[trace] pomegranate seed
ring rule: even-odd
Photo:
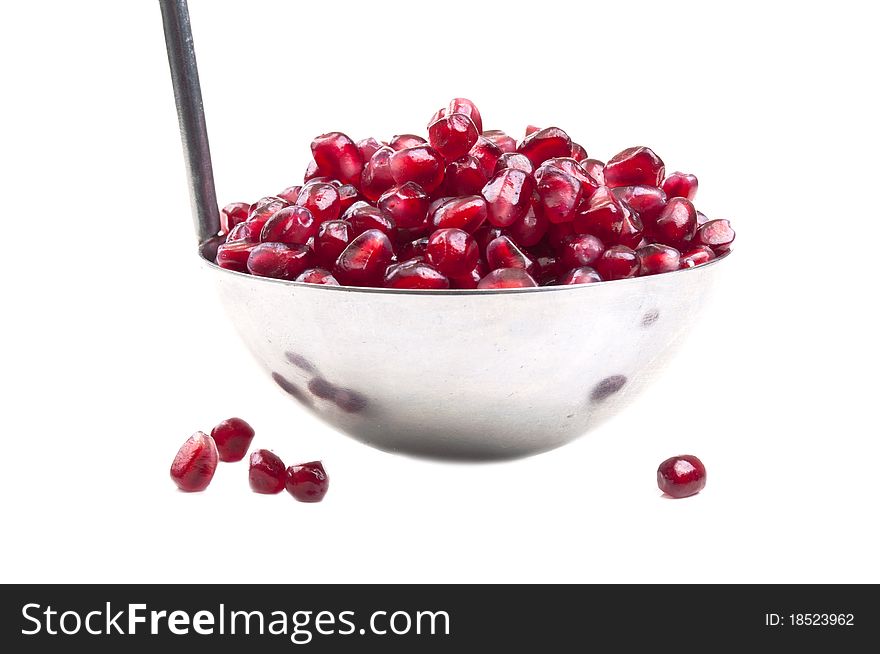
[[[556,157],[571,157],[571,138],[562,130],[555,127],[549,127],[529,134],[518,148],[519,152],[526,155],[532,163],[535,168],[548,159]]]
[[[593,265],[603,253],[605,249],[601,240],[591,234],[582,234],[568,237],[564,240],[559,253],[560,264],[565,270]]]
[[[547,234],[547,242],[549,246],[557,249],[562,246],[566,238],[575,234],[573,223],[568,223],[549,224]]]
[[[431,193],[439,187],[443,180],[445,169],[445,162],[438,152],[428,145],[423,145],[396,151],[391,157],[391,172],[396,184],[401,185],[407,182],[414,182],[423,188],[425,192]]]
[[[586,159],[586,160],[579,162],[587,174],[591,177],[601,186],[605,185],[604,169],[605,165],[603,162],[595,159]]]
[[[308,209],[302,206],[290,206],[278,211],[266,222],[261,231],[260,241],[265,242],[275,242],[293,245],[305,245],[309,239],[316,236],[320,227]]]
[[[220,234],[229,234],[236,225],[244,222],[247,218],[249,213],[250,207],[248,203],[235,202],[227,205],[220,210]]]
[[[285,467],[281,459],[270,450],[260,449],[251,453],[249,463],[249,482],[251,489],[255,492],[263,494],[276,494],[284,490],[287,476]]]
[[[460,229],[448,228],[435,230],[429,238],[426,251],[429,262],[435,266],[440,272],[452,277],[465,275],[474,269],[479,259],[479,248],[471,235]]]
[[[491,130],[482,132],[481,136],[482,136],[493,143],[504,153],[511,153],[516,151],[517,143],[515,139],[504,132],[500,130]]]
[[[311,251],[304,245],[290,245],[269,242],[257,245],[251,252],[247,261],[247,270],[253,275],[278,279],[294,280],[306,269],[312,265]]]
[[[698,226],[700,226],[708,222],[709,222],[709,219],[706,215],[699,211],[697,211],[697,222]]]
[[[320,461],[314,461],[288,467],[287,469],[285,486],[288,492],[297,500],[301,502],[320,502],[324,497],[329,487],[329,479]]]
[[[568,157],[559,157],[546,160],[536,171],[535,176],[536,180],[539,184],[545,172],[551,168],[561,171],[573,177],[579,181],[582,187],[583,195],[583,200],[589,200],[600,186],[596,180],[588,174],[584,168],[576,161],[572,158]]]
[[[673,498],[682,498],[698,494],[706,485],[706,469],[702,462],[696,457],[692,455],[679,455],[663,461],[657,469],[657,482],[660,490]]]
[[[331,220],[337,220],[341,213],[341,204],[338,189],[331,184],[317,182],[313,182],[304,186],[297,200],[296,205],[306,207],[311,213],[318,224]]]
[[[491,141],[487,139],[480,137],[470,150],[469,154],[478,161],[482,172],[484,176],[487,180],[494,174],[497,164],[498,159],[504,154],[502,150]]]
[[[354,204],[359,201],[359,191],[354,185],[348,184],[339,186],[337,190],[340,200],[340,213],[343,213]]]
[[[479,134],[472,120],[466,115],[457,113],[449,114],[447,114],[430,125],[428,129],[429,143],[446,161],[452,161],[466,155],[477,141]]]
[[[612,191],[615,197],[624,202],[638,214],[644,226],[652,229],[667,203],[667,196],[661,189],[651,186],[638,185],[634,186],[615,187]]]
[[[476,289],[479,282],[487,271],[481,259],[470,273],[463,275],[450,277],[450,287],[454,289]]]
[[[388,145],[395,151],[397,151],[427,144],[427,141],[423,138],[419,136],[411,134],[394,135]]]
[[[425,262],[417,260],[410,260],[400,264],[389,267],[385,275],[384,286],[389,288],[408,289],[448,289],[450,285],[450,280],[431,265]]]
[[[520,170],[504,169],[491,178],[482,190],[482,194],[488,204],[489,210],[488,221],[494,226],[503,228],[511,225],[524,216],[528,209],[536,184],[532,176]]]
[[[319,268],[311,268],[306,270],[297,277],[295,281],[312,284],[337,286],[340,284],[331,273],[325,269]]]
[[[604,167],[605,182],[608,187],[642,185],[659,187],[663,178],[665,168],[663,162],[650,148],[639,146],[625,149],[610,159]]]
[[[314,243],[314,249],[318,263],[328,268],[332,268],[340,254],[348,245],[352,238],[349,224],[340,220],[326,222],[320,225],[319,231]]]
[[[525,133],[525,137],[528,137],[537,132],[541,130],[541,128],[530,124],[526,126]]]
[[[277,198],[278,197],[284,200],[290,204],[295,204],[298,198],[303,186],[295,185],[284,189],[284,190],[277,194]]]
[[[596,262],[594,267],[601,276],[603,280],[613,280],[634,277],[638,274],[640,265],[638,254],[631,248],[624,246],[612,246],[606,250]]]
[[[234,417],[221,422],[213,428],[211,435],[216,445],[220,461],[227,462],[235,462],[243,459],[254,437],[255,431],[245,420]]]
[[[428,237],[424,237],[402,244],[399,249],[399,253],[398,257],[400,261],[409,261],[415,259],[424,260],[428,257],[426,253],[427,249]]]
[[[342,216],[343,220],[349,223],[350,227],[350,234],[351,238],[355,238],[364,232],[371,229],[377,229],[389,236],[394,236],[395,224],[389,213],[382,209],[373,206],[365,202],[361,201],[351,206],[347,212]]]
[[[640,265],[640,275],[649,275],[670,272],[674,270],[678,270],[680,266],[680,252],[673,247],[660,244],[651,244],[637,249]]]
[[[408,182],[399,186],[395,186],[387,190],[378,200],[378,207],[388,213],[399,228],[404,229],[421,227],[425,224],[429,202],[428,195],[422,187],[413,182]]]
[[[598,237],[606,244],[636,247],[642,239],[643,227],[638,215],[633,212],[626,203],[617,199],[608,187],[600,187],[592,197],[586,209],[575,215],[573,220],[575,233],[589,233]]]
[[[368,137],[357,142],[357,147],[362,160],[365,163],[369,161],[375,153],[377,151],[383,147],[383,144],[372,137]]]
[[[558,279],[558,285],[571,285],[600,282],[602,278],[594,268],[585,266],[570,270]]]
[[[364,168],[361,181],[361,191],[366,198],[373,202],[377,201],[381,195],[394,185],[394,180],[391,173],[391,156],[395,153],[392,148],[385,146],[375,152]]]
[[[472,156],[466,155],[449,164],[446,166],[443,191],[451,196],[457,196],[479,194],[488,179],[484,174],[481,164]]]
[[[537,186],[538,201],[536,205],[536,211],[540,212],[550,223],[572,222],[583,195],[581,182],[559,169],[552,167],[538,169],[543,172]]]
[[[698,181],[696,176],[680,172],[672,172],[662,183],[662,188],[668,198],[681,197],[692,201],[696,194],[698,187]]]
[[[524,247],[531,247],[538,244],[543,238],[547,232],[550,224],[543,212],[535,210],[535,199],[533,195],[533,201],[529,206],[524,216],[507,228],[507,231],[514,241]]]
[[[559,277],[561,270],[558,257],[548,252],[546,253],[540,253],[535,256],[535,271],[532,275],[539,285],[548,285],[556,283],[557,277]]]
[[[490,269],[493,270],[504,268],[521,268],[530,273],[534,272],[536,269],[534,260],[530,258],[507,236],[500,236],[489,243],[486,250],[486,260]]]
[[[241,240],[240,241],[228,242],[220,245],[217,250],[216,258],[216,262],[219,267],[240,272],[247,272],[247,263],[250,253],[258,244],[249,241]]]
[[[355,237],[338,258],[333,271],[334,276],[341,284],[353,286],[380,286],[386,269],[391,262],[394,253],[392,243],[386,234],[376,229],[370,229]]]
[[[680,268],[692,268],[703,264],[717,257],[713,250],[707,246],[701,245],[686,252],[681,255],[680,264]]]
[[[693,205],[688,199],[681,197],[675,197],[670,199],[658,218],[653,230],[655,238],[663,243],[677,246],[689,243],[693,238],[697,230],[696,211]]]
[[[577,143],[573,142],[571,148],[571,156],[575,161],[580,162],[584,161],[588,159],[588,154],[584,147]]]
[[[480,280],[477,289],[496,289],[513,288],[536,287],[537,283],[523,268],[500,268],[490,272]]]
[[[212,438],[203,432],[195,432],[181,447],[174,458],[170,471],[171,478],[181,491],[194,492],[203,491],[210,483],[215,473],[218,461],[218,453],[217,448]]]
[[[427,124],[428,127],[438,120],[446,116],[447,111],[445,107],[439,109],[434,113],[430,119]]]
[[[456,228],[472,234],[485,222],[488,215],[488,208],[485,199],[478,195],[468,195],[460,197],[448,199],[438,205],[430,215],[429,219],[435,228],[439,229],[450,228]]]
[[[317,137],[310,143],[314,159],[320,169],[326,174],[347,184],[359,184],[364,163],[357,145],[351,138],[340,132],[331,132]]]
[[[247,219],[253,221],[266,220],[279,210],[290,204],[278,196],[269,196],[260,199],[255,203],[251,205]]]
[[[462,114],[472,120],[477,130],[478,134],[482,132],[483,126],[481,115],[479,111],[473,102],[464,98],[454,98],[450,102],[445,111],[445,115]]]
[[[490,225],[485,223],[473,233],[474,238],[478,245],[482,257],[485,258],[486,249],[489,242],[502,235],[503,235],[503,231]]]
[[[697,243],[708,246],[717,251],[723,252],[727,250],[735,238],[735,233],[731,226],[729,221],[725,219],[716,219],[707,222],[700,226],[695,239]]]
[[[501,155],[497,160],[494,174],[506,169],[513,169],[520,170],[528,174],[532,174],[534,170],[530,160],[523,154],[515,152],[509,152]]]

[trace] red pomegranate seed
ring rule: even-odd
[[[571,157],[558,157],[549,159],[542,164],[535,172],[535,176],[536,180],[539,184],[544,174],[548,169],[553,168],[561,171],[573,177],[579,181],[582,187],[584,201],[589,200],[598,189],[600,185],[593,177],[589,175],[581,165]]]
[[[428,127],[441,118],[445,117],[447,112],[445,107],[444,107],[437,110],[432,116],[429,120],[427,124]]]
[[[364,232],[370,229],[378,229],[390,237],[394,236],[395,228],[395,224],[389,213],[382,209],[371,205],[365,202],[361,201],[351,206],[341,218],[350,224],[350,234],[351,238],[355,238]]]
[[[524,216],[507,228],[507,231],[516,243],[524,247],[531,247],[538,244],[548,231],[550,224],[543,212],[535,210],[535,196],[530,204]]]
[[[324,497],[329,487],[329,479],[320,460],[288,467],[287,470],[285,486],[288,492],[297,500],[301,502],[320,502]]]
[[[472,234],[486,221],[488,214],[487,204],[483,197],[476,195],[467,195],[460,197],[452,198],[439,204],[429,216],[429,220],[436,229],[457,228]]]
[[[447,161],[453,161],[467,154],[476,142],[479,134],[472,120],[467,115],[456,113],[451,114],[447,113],[444,117],[440,118],[430,125],[428,129],[429,144]]]
[[[526,155],[532,163],[535,168],[548,159],[556,157],[571,157],[571,138],[562,130],[555,127],[549,127],[529,134],[518,148],[519,152]]]
[[[735,238],[735,233],[731,226],[729,221],[725,219],[716,219],[707,222],[700,226],[697,232],[695,240],[698,244],[709,246],[714,250],[723,252],[727,250]]]
[[[450,285],[450,280],[431,265],[425,262],[417,260],[412,260],[389,267],[384,278],[384,286],[389,288],[408,289],[448,289]]]
[[[638,214],[645,228],[653,228],[656,222],[667,203],[667,196],[660,188],[650,186],[637,185],[633,186],[615,187],[612,191],[615,197],[624,202]]]
[[[547,235],[547,242],[550,247],[557,249],[562,246],[566,238],[575,234],[573,222],[565,223],[549,224]]]
[[[308,165],[306,170],[303,176],[303,182],[304,184],[317,178],[325,178],[326,176],[323,171],[319,170],[317,163],[312,160]]]
[[[248,258],[251,252],[257,245],[257,243],[243,240],[221,244],[218,248],[216,256],[216,262],[219,267],[240,272],[247,272],[247,264]]]
[[[486,262],[491,270],[506,268],[521,268],[530,273],[534,272],[536,269],[534,260],[529,257],[507,236],[501,236],[488,243],[486,251]]]
[[[537,132],[541,130],[541,128],[530,124],[526,126],[525,133],[525,137],[528,137]]]
[[[453,228],[435,230],[429,237],[426,252],[429,262],[441,272],[448,276],[463,276],[473,270],[479,259],[479,249],[474,239],[465,231]]]
[[[348,245],[352,238],[349,224],[340,220],[326,222],[320,225],[319,231],[314,243],[314,249],[318,263],[327,268],[332,268],[340,254]]]
[[[660,244],[651,244],[637,249],[637,254],[639,258],[640,268],[639,274],[643,276],[669,272],[680,269],[680,252],[673,247]]]
[[[504,154],[502,150],[490,140],[480,137],[470,150],[469,154],[478,161],[482,172],[487,180],[494,174],[498,159]]]
[[[438,152],[428,145],[423,145],[396,151],[391,157],[391,172],[396,184],[400,185],[410,182],[414,182],[423,188],[429,194],[434,192],[442,183],[445,171],[445,162]]]
[[[368,137],[357,142],[358,150],[362,160],[365,163],[369,161],[372,157],[380,148],[384,147],[383,144],[372,137]]]
[[[364,232],[353,240],[339,256],[333,271],[333,275],[341,284],[353,286],[381,286],[385,271],[392,259],[394,253],[392,244],[388,236],[380,230],[372,229]]]
[[[317,223],[338,219],[341,213],[341,202],[337,188],[331,184],[317,182],[313,182],[304,186],[295,205],[307,207]]]
[[[279,210],[290,204],[278,196],[269,196],[260,199],[255,203],[251,205],[248,215],[248,220],[255,221],[266,220]]]
[[[662,183],[662,188],[668,198],[679,197],[685,198],[692,201],[694,198],[698,189],[698,181],[696,176],[680,172],[672,172]]]
[[[395,186],[387,190],[378,200],[378,207],[388,213],[399,228],[405,229],[422,227],[426,221],[429,202],[428,195],[422,187],[413,182],[408,182],[399,186]]]
[[[399,248],[399,252],[398,257],[401,262],[409,261],[414,259],[425,260],[427,257],[426,250],[427,252],[428,237],[424,237],[402,244]]]
[[[508,152],[501,155],[496,162],[495,174],[505,169],[513,169],[520,170],[528,174],[532,174],[534,170],[530,160],[523,154],[515,152]]]
[[[332,132],[316,137],[311,144],[311,148],[314,159],[320,169],[326,174],[347,184],[359,184],[364,163],[357,145],[351,138],[340,132]]]
[[[251,252],[247,261],[247,269],[253,275],[278,279],[294,280],[306,269],[312,265],[312,258],[311,251],[304,245],[289,245],[269,242],[257,245]]]
[[[298,198],[302,188],[303,187],[299,185],[295,185],[287,188],[277,194],[277,198],[278,197],[284,200],[290,204],[295,204]]]
[[[319,285],[325,285],[338,286],[339,283],[328,270],[320,268],[309,268],[299,275],[295,281]]]
[[[605,182],[608,187],[643,185],[659,187],[663,178],[665,169],[663,161],[649,148],[642,146],[638,146],[625,149],[610,159],[604,167]]]
[[[249,482],[251,489],[255,492],[263,494],[276,494],[284,490],[287,476],[286,469],[281,459],[270,450],[260,449],[251,453],[249,463]]]
[[[171,478],[181,491],[194,492],[203,491],[210,483],[215,473],[218,461],[218,453],[217,448],[212,438],[203,432],[195,432],[181,447],[174,458],[170,471]]]
[[[638,215],[633,212],[626,203],[618,200],[607,187],[600,187],[591,199],[586,209],[575,215],[573,221],[575,233],[589,233],[598,237],[606,244],[633,247],[637,246],[642,239],[643,227]]]
[[[488,179],[484,174],[481,164],[473,157],[468,154],[447,165],[445,173],[443,192],[451,196],[457,196],[479,194]]]
[[[220,212],[220,234],[229,234],[236,225],[244,222],[247,218],[249,213],[250,207],[248,203],[237,202],[226,205]]]
[[[612,246],[606,250],[596,262],[594,267],[601,276],[603,280],[613,280],[634,277],[638,274],[640,265],[638,254],[631,248],[624,246]]]
[[[709,222],[709,219],[706,215],[699,211],[697,211],[697,222],[698,226],[700,226],[708,222]]]
[[[396,151],[427,144],[427,141],[423,138],[419,136],[411,134],[394,135],[388,145],[395,151]]]
[[[585,266],[576,268],[570,270],[559,278],[557,283],[560,285],[571,285],[600,282],[602,278],[594,268]]]
[[[381,195],[394,185],[390,164],[394,149],[384,146],[375,152],[364,168],[361,181],[361,191],[366,198],[373,202],[377,201]]]
[[[514,288],[537,287],[536,281],[529,275],[527,271],[521,268],[500,268],[490,272],[480,280],[477,289],[497,289]]]
[[[517,145],[516,139],[508,135],[504,132],[500,130],[491,130],[482,132],[482,136],[493,143],[501,149],[503,153],[511,153],[516,151]]]
[[[706,470],[704,464],[696,457],[692,455],[679,455],[663,461],[657,469],[657,482],[660,490],[673,498],[683,498],[699,493],[706,485]]]
[[[557,257],[549,253],[543,253],[536,256],[536,270],[533,276],[539,285],[546,285],[555,284],[560,274],[561,267]]]
[[[470,273],[460,276],[450,277],[451,288],[456,289],[476,289],[480,280],[484,277],[487,271],[482,261],[478,261],[478,263]]]
[[[599,258],[605,250],[604,246],[600,239],[590,234],[582,234],[568,237],[564,240],[559,252],[560,265],[566,270],[588,266],[592,266]]]
[[[700,245],[682,254],[680,260],[680,268],[692,268],[703,264],[717,257],[713,250],[707,246]]]
[[[535,209],[540,213],[551,223],[572,222],[583,195],[581,183],[571,175],[554,167],[543,167],[538,170],[543,172],[537,186],[538,201]]]
[[[266,222],[261,231],[260,241],[265,242],[275,242],[293,245],[305,245],[309,239],[316,236],[320,227],[308,209],[302,206],[290,206],[282,209],[277,212]]]
[[[693,239],[697,228],[696,210],[690,200],[682,197],[675,197],[670,199],[658,218],[653,229],[653,236],[662,243],[677,246],[685,245]]]
[[[579,162],[587,174],[591,177],[601,186],[605,185],[604,169],[605,165],[602,161],[594,159],[586,159],[586,160]]]
[[[473,236],[478,245],[482,257],[485,258],[486,249],[489,242],[502,235],[503,235],[503,230],[494,227],[487,223],[485,223],[474,232]]]
[[[245,420],[234,417],[221,422],[213,428],[211,435],[216,445],[220,461],[227,462],[235,462],[243,459],[254,437],[255,431]]]
[[[340,198],[340,212],[343,213],[354,204],[359,201],[359,191],[354,185],[348,184],[339,186],[337,190]]]
[[[488,204],[489,210],[488,221],[494,226],[503,228],[508,227],[524,216],[528,209],[536,184],[532,176],[519,170],[505,169],[493,176],[482,190],[482,194]]]
[[[588,159],[588,154],[585,148],[581,145],[573,142],[571,148],[571,156],[575,161],[580,162],[584,161]]]
[[[471,119],[475,126],[478,133],[482,133],[483,125],[481,115],[478,109],[472,101],[464,98],[454,98],[446,108],[445,115],[458,114],[462,114]]]

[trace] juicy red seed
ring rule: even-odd
[[[547,243],[553,248],[558,248],[562,246],[566,238],[575,234],[574,225],[571,221],[568,223],[549,224],[547,232]]]
[[[576,161],[570,157],[558,157],[549,159],[542,164],[535,172],[536,181],[540,183],[545,172],[551,168],[564,172],[578,180],[581,184],[583,193],[583,200],[589,200],[601,185]]]
[[[445,115],[458,114],[462,114],[471,119],[475,126],[478,133],[482,133],[483,125],[481,115],[475,104],[470,100],[463,98],[453,98],[445,110]]]
[[[449,276],[462,276],[474,269],[479,259],[479,249],[473,237],[463,230],[452,228],[434,230],[429,238],[426,252],[429,262],[441,272]]]
[[[364,168],[361,181],[361,191],[366,198],[373,202],[377,201],[382,194],[395,184],[391,172],[391,156],[395,153],[392,148],[385,146],[375,152]]]
[[[216,445],[211,437],[202,432],[195,432],[181,447],[174,458],[170,471],[171,478],[181,491],[194,492],[203,491],[210,483],[215,473],[219,457]]]
[[[396,184],[401,185],[409,182],[413,182],[419,185],[428,193],[433,193],[442,183],[445,171],[445,162],[438,152],[428,145],[422,145],[397,151],[391,157],[391,173]]]
[[[490,140],[480,137],[470,150],[469,154],[477,160],[484,175],[487,180],[493,175],[496,169],[498,159],[504,154],[502,150]]]
[[[530,175],[535,171],[529,158],[522,154],[517,152],[508,152],[501,155],[497,161],[494,173],[497,173],[505,169],[513,169],[520,170]]]
[[[450,199],[438,205],[428,219],[436,229],[456,228],[472,234],[486,221],[488,214],[487,204],[483,197],[476,195],[469,195]]]
[[[527,271],[521,268],[501,268],[492,271],[480,280],[477,288],[482,289],[495,289],[512,288],[537,287],[536,281],[529,275]]]
[[[516,243],[524,247],[531,247],[538,244],[548,231],[550,224],[542,212],[535,210],[534,200],[529,206],[524,216],[520,219],[508,227],[507,231]]]
[[[663,461],[657,469],[657,482],[660,490],[673,498],[681,498],[690,496],[700,492],[706,485],[706,470],[704,464],[696,457],[692,455],[679,455]]]
[[[429,143],[446,161],[453,161],[467,154],[476,142],[479,134],[472,120],[464,114],[448,114],[431,124],[428,129]]]
[[[249,207],[248,220],[262,220],[267,219],[284,207],[289,206],[288,202],[277,196],[269,196],[260,199]]]
[[[667,196],[661,189],[651,186],[637,185],[633,186],[615,187],[612,191],[615,197],[623,201],[632,209],[637,212],[645,227],[653,227],[667,203]]]
[[[541,128],[530,124],[526,126],[525,133],[525,137],[528,137],[537,132],[541,130]]]
[[[488,265],[491,270],[506,268],[521,268],[531,273],[535,271],[535,261],[529,257],[507,236],[501,236],[488,243],[486,250],[486,260]]]
[[[588,159],[588,154],[585,148],[581,145],[573,142],[571,148],[571,157],[577,161],[580,162],[584,161]]]
[[[640,185],[654,186],[659,187],[663,178],[665,169],[663,161],[649,148],[642,146],[628,148],[611,158],[604,167],[605,184],[610,187]]]
[[[696,210],[690,200],[682,197],[673,197],[667,204],[656,221],[653,231],[654,237],[662,243],[678,246],[689,243],[693,238],[696,232],[697,226]]]
[[[605,165],[602,161],[594,159],[587,159],[581,162],[580,162],[583,169],[601,186],[605,185],[604,169]]]
[[[549,127],[527,135],[525,139],[518,147],[519,152],[526,155],[532,163],[536,167],[548,159],[555,157],[571,157],[571,138],[562,130],[555,127]]]
[[[328,270],[321,268],[311,268],[306,270],[297,277],[295,281],[312,284],[337,286],[340,284],[336,279]]]
[[[735,239],[735,233],[731,226],[729,221],[725,219],[718,219],[708,221],[699,227],[695,239],[697,243],[711,247],[718,251],[726,251]]]
[[[261,231],[260,241],[265,242],[275,242],[293,245],[305,245],[309,239],[316,236],[320,227],[308,209],[302,206],[290,206],[278,211],[266,222]]]
[[[341,204],[338,189],[331,184],[320,183],[311,183],[304,186],[297,200],[296,205],[306,207],[312,214],[317,223],[338,219],[341,213]]]
[[[453,196],[457,196],[479,194],[488,179],[476,158],[466,155],[449,164],[446,167],[443,191]]]
[[[426,260],[427,256],[426,251],[427,251],[428,237],[423,237],[403,244],[399,248],[398,257],[400,261],[408,261],[414,259]]]
[[[437,110],[432,116],[429,120],[427,124],[428,127],[438,120],[446,116],[447,111],[445,107],[444,107]]]
[[[392,218],[397,226],[402,229],[414,228],[423,226],[426,220],[429,202],[428,195],[421,186],[413,182],[408,182],[399,186],[395,186],[387,190],[378,200],[378,207],[387,212]]]
[[[280,458],[269,450],[261,449],[251,452],[249,463],[249,482],[251,489],[255,492],[263,494],[276,494],[284,490],[287,475],[285,466]]]
[[[515,139],[504,132],[500,130],[491,130],[482,132],[481,136],[495,144],[504,153],[511,153],[516,151],[517,143]]]
[[[320,169],[326,174],[347,184],[359,184],[364,163],[357,145],[351,138],[340,132],[332,132],[316,137],[311,144],[311,148],[314,159]]]
[[[395,224],[389,213],[382,209],[362,201],[354,204],[349,209],[341,218],[350,224],[350,234],[353,239],[369,229],[377,229],[390,236],[394,236]]]
[[[345,184],[337,188],[340,200],[340,212],[343,213],[354,204],[359,201],[359,191],[353,184]]]
[[[308,247],[301,245],[289,245],[271,242],[258,244],[251,252],[247,261],[247,270],[253,275],[278,279],[294,280],[306,269],[312,265],[312,255]]]
[[[474,238],[478,245],[482,257],[485,258],[486,249],[490,241],[504,234],[502,230],[494,227],[487,223],[484,224],[473,233]]]
[[[249,213],[250,207],[249,203],[236,202],[226,205],[220,212],[220,234],[229,234],[235,226],[244,222],[247,218]]]
[[[560,265],[557,257],[549,254],[542,254],[536,257],[536,271],[533,275],[537,282],[541,285],[546,285],[556,283],[556,280],[560,273]]]
[[[384,286],[389,288],[408,289],[449,289],[451,280],[429,264],[419,260],[410,260],[403,263],[389,267],[384,278]]]
[[[362,160],[364,163],[368,162],[376,151],[383,147],[383,144],[372,137],[368,137],[357,142],[357,147]]]
[[[637,275],[640,267],[639,256],[633,249],[625,246],[612,246],[605,251],[595,264],[596,269],[601,276],[603,280],[613,280],[633,277]]]
[[[341,284],[353,286],[381,286],[385,271],[392,259],[394,253],[392,244],[387,234],[375,229],[366,231],[354,239],[339,256],[333,271],[334,276]]]
[[[318,167],[317,163],[313,159],[308,165],[303,177],[304,184],[314,180],[318,178],[327,178],[326,173]]]
[[[700,245],[686,252],[682,253],[680,261],[680,268],[692,268],[703,264],[717,257],[714,252],[709,246]]]
[[[297,500],[301,502],[320,502],[324,497],[329,487],[329,478],[320,461],[316,461],[287,467],[285,486],[288,492]]]
[[[223,268],[240,272],[247,272],[247,264],[248,258],[251,252],[257,245],[258,243],[242,240],[221,244],[218,248],[216,256],[216,261],[217,265]]]
[[[559,223],[572,221],[583,196],[582,185],[576,178],[561,170],[553,167],[544,168],[540,181],[537,184],[538,203],[535,208],[551,223]]]
[[[295,204],[298,198],[302,188],[303,187],[299,185],[295,185],[286,188],[277,194],[277,198],[278,197],[284,200],[290,204]]]
[[[598,237],[588,234],[570,236],[564,240],[559,252],[560,265],[566,270],[588,266],[592,266],[599,258],[605,250],[603,243]]]
[[[674,271],[679,269],[680,265],[680,252],[673,247],[660,244],[651,244],[637,249],[640,265],[640,275],[650,275]]]
[[[254,429],[243,419],[233,417],[221,422],[212,429],[211,436],[216,444],[220,461],[227,462],[235,462],[243,459],[254,437]]]
[[[580,267],[572,269],[559,278],[557,283],[560,285],[571,285],[600,282],[603,279],[595,269],[587,266]]]
[[[589,233],[598,237],[606,244],[633,247],[637,246],[642,239],[643,227],[638,215],[633,212],[626,203],[617,199],[608,187],[601,187],[593,196],[586,208],[574,216],[573,224],[576,233]]]
[[[252,243],[258,243],[264,222],[248,222],[240,223],[233,228],[226,237],[225,242],[230,243],[238,241],[244,241]]]
[[[708,222],[709,222],[709,219],[706,215],[699,211],[697,211],[697,223],[698,225],[702,225]]]
[[[451,288],[458,289],[473,289],[477,288],[479,282],[486,273],[486,269],[482,261],[479,261],[471,272],[465,275],[450,277]]]
[[[388,145],[395,151],[427,144],[427,141],[423,138],[419,136],[411,134],[394,135]]]
[[[319,231],[314,243],[314,249],[317,260],[320,264],[328,268],[332,268],[337,259],[352,239],[348,223],[336,219],[336,221],[328,221],[320,225]]]
[[[698,189],[698,181],[695,175],[678,172],[672,172],[662,183],[662,188],[668,198],[679,197],[685,198],[689,200],[693,200]]]
[[[528,209],[536,184],[532,176],[520,170],[505,169],[493,176],[482,190],[482,194],[488,203],[489,209],[488,221],[494,226],[503,228],[511,225],[524,216]]]

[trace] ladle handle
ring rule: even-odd
[[[219,228],[219,215],[201,91],[192,35],[187,0],[159,0],[163,19],[165,38],[187,172],[193,218],[199,244],[218,234]]]

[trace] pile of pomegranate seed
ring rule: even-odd
[[[221,235],[227,238],[217,249],[216,262],[220,267],[260,276],[318,284],[418,289],[491,289],[591,283],[660,273],[699,266],[728,251],[735,235],[728,220],[710,220],[692,204],[698,186],[695,175],[677,172],[666,175],[664,162],[649,147],[629,147],[606,162],[594,159],[560,127],[528,127],[521,143],[499,130],[484,130],[481,114],[471,101],[458,97],[434,114],[427,127],[427,139],[411,134],[397,135],[387,142],[369,138],[356,142],[339,131],[318,136],[311,144],[313,158],[302,183],[254,202],[228,204],[221,212]]]
[[[668,459],[662,462],[657,471],[657,483],[661,491],[673,498],[681,498],[690,496],[700,492],[706,485],[706,469],[701,460],[692,455],[679,455]]]

